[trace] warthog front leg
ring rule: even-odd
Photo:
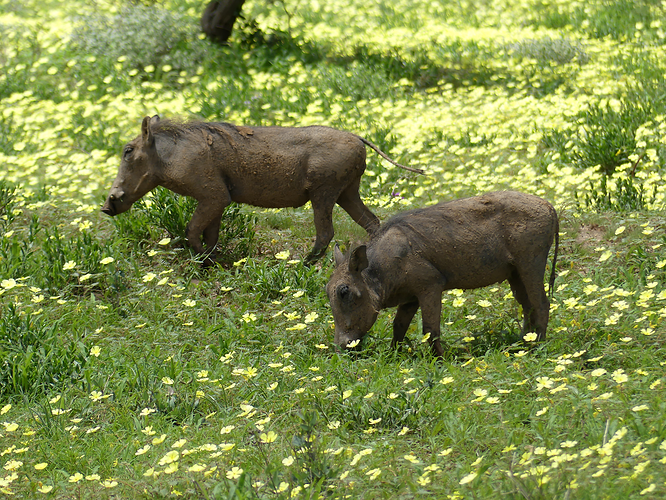
[[[397,348],[399,343],[403,341],[406,333],[413,318],[419,307],[418,301],[399,305],[393,324],[393,337],[391,345],[392,348]]]
[[[215,219],[204,229],[203,234],[203,238],[205,246],[208,252],[214,250],[219,238],[220,226],[222,215],[221,215]]]
[[[222,214],[228,203],[218,202],[199,202],[199,203],[187,227],[186,236],[189,244],[196,253],[202,255],[213,251],[218,238]],[[205,238],[206,248],[204,246],[202,240],[202,234]],[[209,259],[204,263],[210,264]]]

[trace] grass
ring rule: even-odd
[[[133,3],[70,3],[0,0],[0,341],[0,495],[25,498],[522,498],[662,498],[666,492],[666,428],[664,386],[666,297],[664,51],[663,5],[657,2],[489,2],[358,2],[340,4],[245,2],[244,17],[227,46],[215,46],[197,35],[201,4],[187,0]],[[315,237],[311,209],[258,209],[242,205],[229,207],[222,224],[218,265],[204,270],[183,239],[194,202],[159,188],[113,220],[99,210],[117,170],[122,145],[137,135],[143,116],[156,114],[256,125],[331,125],[367,137],[401,163],[426,168],[428,176],[406,175],[368,150],[368,168],[360,186],[363,199],[382,220],[401,210],[496,189],[518,189],[548,198],[560,212],[560,252],[547,341],[535,346],[520,333],[521,312],[505,282],[479,290],[446,292],[442,299],[443,361],[432,359],[416,316],[401,352],[389,350],[393,311],[382,311],[359,352],[352,355],[333,349],[332,315],[323,289],[332,271],[331,253],[314,266],[302,265]],[[335,240],[345,249],[365,239],[365,233],[338,207],[334,212]]]

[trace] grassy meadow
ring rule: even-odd
[[[290,498],[599,499],[665,498],[666,485],[666,5],[658,0],[350,0],[345,2],[248,0],[228,46],[213,45],[198,32],[202,1],[0,0],[0,498],[121,498],[286,499]],[[399,211],[498,189],[520,190],[547,198],[560,213],[560,250],[547,341],[537,345],[520,331],[521,312],[506,283],[475,290],[444,293],[442,327],[447,352],[441,363],[431,357],[416,317],[402,352],[389,350],[393,310],[383,311],[357,354],[338,352],[333,346],[333,323],[324,287],[332,271],[331,252],[313,267],[302,264],[315,237],[311,208],[269,210],[230,206],[222,222],[219,265],[204,270],[184,242],[184,229],[195,204],[160,188],[114,219],[99,212],[117,170],[123,145],[139,134],[142,117],[155,114],[249,125],[329,125],[365,136],[402,164],[427,169],[426,177],[404,172],[370,152],[360,194],[382,221]],[[334,211],[335,241],[348,250],[366,235],[339,207]]]

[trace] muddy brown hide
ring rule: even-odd
[[[429,341],[435,354],[441,356],[443,352],[440,342],[441,295],[447,289],[475,289],[508,280],[515,298],[522,305],[524,317],[523,330],[536,332],[539,340],[545,339],[549,313],[549,302],[544,289],[544,276],[551,243],[556,241],[550,280],[550,291],[553,286],[558,247],[558,217],[552,205],[539,197],[518,192],[504,191],[443,203],[427,208],[408,211],[391,218],[373,235],[367,245],[358,246],[346,257],[335,247],[336,268],[326,287],[335,322],[335,343],[342,347],[363,337],[372,327],[381,309],[398,306],[393,325],[393,348],[402,340],[417,310],[421,308],[424,334],[430,333]]]
[[[232,201],[270,208],[298,207],[312,201],[317,240],[306,260],[313,261],[322,256],[333,236],[332,211],[336,202],[369,234],[379,227],[379,220],[362,202],[359,193],[360,179],[366,167],[365,145],[369,145],[385,158],[395,163],[370,142],[354,134],[321,126],[297,128],[236,126],[231,124],[197,122],[179,123],[154,117],[144,118],[139,136],[124,147],[119,171],[101,211],[113,216],[128,210],[132,204],[156,186],[161,185],[179,194],[194,197],[199,203],[187,228],[188,243],[197,253],[210,254],[217,244],[222,213]],[[420,171],[396,164],[409,170]]]

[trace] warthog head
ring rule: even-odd
[[[155,139],[151,131],[151,125],[159,121],[159,116],[145,117],[142,123],[142,134],[124,146],[121,162],[117,176],[113,183],[106,200],[101,210],[110,216],[114,216],[129,210],[132,204],[158,185],[158,171],[159,159],[155,146]]]
[[[336,245],[334,253],[336,268],[326,287],[327,294],[331,305],[335,326],[335,336],[334,340],[337,345],[344,348],[353,348],[359,344],[353,341],[360,341],[371,328],[377,319],[378,313],[376,293],[367,284],[361,272],[368,267],[368,260],[366,254],[366,246],[362,245],[354,249],[349,257],[345,257]]]

